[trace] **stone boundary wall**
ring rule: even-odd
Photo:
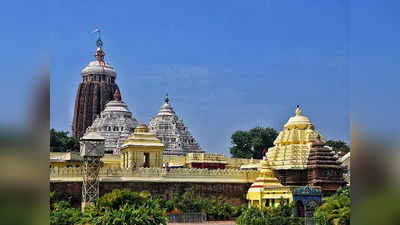
[[[246,198],[246,194],[251,184],[249,183],[214,183],[184,182],[186,183],[178,182],[123,182],[100,182],[99,191],[101,196],[112,191],[114,189],[128,189],[135,192],[148,191],[153,195],[161,196],[166,199],[173,193],[177,193],[181,196],[187,189],[191,188],[196,193],[200,194],[200,196],[207,198],[215,196],[217,197],[221,197],[227,202],[234,205],[243,205],[247,204]],[[82,182],[52,182],[50,185],[50,190],[65,199],[70,198],[71,202],[74,207],[80,207],[82,191]]]
[[[99,176],[101,182],[128,182],[133,181],[140,182],[138,181],[149,182],[187,182],[194,183],[192,182],[201,183],[253,183],[259,174],[258,171],[248,170],[229,169],[219,170],[213,170],[190,168],[180,168],[167,170],[162,168],[148,168],[126,169],[122,169],[118,167],[104,167],[100,169]],[[82,169],[80,168],[52,167],[54,168],[50,168],[50,182],[78,182],[82,181]]]

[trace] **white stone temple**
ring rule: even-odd
[[[110,101],[106,104],[105,108],[97,118],[93,122],[91,126],[87,128],[86,133],[93,131],[97,132],[105,138],[105,153],[112,154],[119,154],[120,147],[127,138],[134,130],[138,124],[137,120],[133,117],[131,112],[129,111],[126,103],[121,100],[121,98],[118,88],[114,94],[114,100]]]
[[[167,94],[165,101],[156,117],[151,119],[149,126],[149,130],[154,133],[162,142],[165,146],[164,155],[185,155],[188,153],[202,153],[204,152],[191,134],[185,126],[182,120],[177,117],[173,109],[169,103],[169,99]]]

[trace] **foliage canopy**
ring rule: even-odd
[[[350,224],[350,203],[351,205],[350,191],[349,187],[343,187],[338,189],[336,193],[333,195],[324,199],[324,203],[316,209],[314,215],[317,221],[317,224],[322,225],[346,225]]]
[[[50,151],[53,152],[62,152],[75,151],[79,151],[80,145],[79,140],[73,137],[68,136],[69,132],[65,131],[56,131],[55,129],[51,129],[50,132]]]
[[[272,128],[255,127],[248,131],[243,131],[239,130],[232,134],[231,138],[231,142],[233,147],[230,148],[230,152],[232,155],[232,157],[241,158],[247,158],[262,159],[264,149],[268,151],[268,148],[273,147],[273,143],[277,136],[278,136],[278,132]]]
[[[348,153],[350,151],[350,147],[343,141],[339,140],[328,140],[326,143],[326,145],[332,147],[335,152],[337,153],[341,151],[345,153]]]

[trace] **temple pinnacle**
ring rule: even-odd
[[[169,103],[169,101],[168,92],[165,97],[165,103]]]
[[[301,115],[301,110],[299,105],[297,105],[296,110],[295,112],[297,116]]]
[[[103,50],[102,49],[103,43],[100,36],[100,29],[96,29],[92,32],[97,33],[98,33],[98,38],[96,42],[96,46],[98,47],[94,56],[95,56],[97,62],[98,60],[100,66],[105,66],[105,63],[104,58],[105,54]]]

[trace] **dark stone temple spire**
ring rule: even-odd
[[[86,130],[105,107],[106,103],[114,99],[114,94],[117,90],[120,99],[120,95],[118,85],[115,83],[116,75],[114,68],[107,64],[104,60],[105,53],[102,48],[103,47],[103,43],[99,35],[96,43],[97,49],[94,55],[96,60],[91,62],[81,71],[82,81],[79,86],[76,94],[74,112],[72,127],[72,136],[79,138],[83,136]]]
[[[312,147],[309,154],[307,166],[308,168],[308,184],[312,186],[317,186],[321,187],[322,194],[325,196],[328,196],[334,193],[340,187],[346,184],[343,175],[343,169],[340,162],[334,157],[334,152],[323,144],[326,144],[322,141],[320,136],[317,136],[316,140],[312,143]]]

